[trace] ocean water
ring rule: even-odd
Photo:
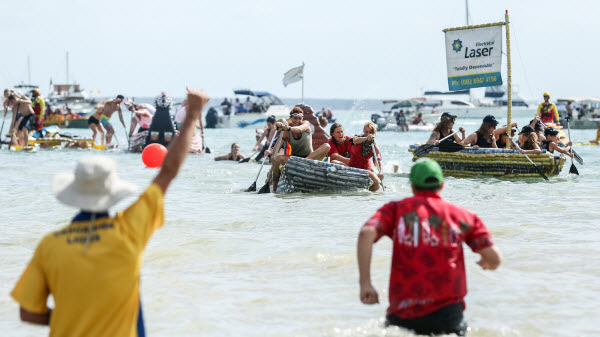
[[[365,306],[359,300],[356,242],[359,228],[383,203],[411,196],[408,174],[412,163],[408,145],[428,140],[428,132],[378,133],[377,140],[383,152],[386,191],[327,194],[258,195],[244,192],[254,181],[260,165],[252,163],[214,162],[214,156],[227,153],[232,142],[240,142],[242,153],[249,154],[254,142],[254,129],[209,129],[204,133],[212,154],[190,155],[166,196],[166,222],[151,239],[144,254],[141,289],[148,336],[412,336],[409,332],[396,328],[383,328],[387,300],[391,249],[390,239],[383,239],[373,247],[372,279],[380,297],[380,305]],[[483,271],[476,264],[478,257],[465,246],[468,287],[466,318],[471,327],[470,336],[598,336],[600,278],[600,206],[600,147],[582,146],[575,149],[586,160],[584,165],[576,164],[581,176],[568,175],[570,161],[560,174],[545,182],[541,179],[447,178],[442,197],[478,213],[487,226],[505,257],[497,271]],[[77,211],[57,203],[51,193],[51,179],[56,172],[71,171],[80,157],[100,153],[89,150],[41,150],[35,153],[2,151],[0,155],[0,190],[4,191],[4,200],[0,205],[4,233],[0,238],[0,329],[2,336],[40,336],[48,333],[47,328],[21,323],[18,316],[18,306],[8,295],[43,235],[66,225]],[[100,152],[118,161],[118,175],[145,188],[158,170],[145,168],[139,155],[116,149]],[[345,127],[348,134],[358,133],[371,113],[356,104],[353,110],[335,110],[334,115]],[[595,137],[595,130],[571,130],[574,141],[586,141]],[[456,126],[464,125],[469,133],[479,126],[478,120],[459,120]],[[133,201],[133,196],[117,204],[111,212],[122,210]],[[118,141],[125,142],[123,128],[117,128]],[[399,164],[402,173],[391,174],[392,164]],[[526,114],[516,119],[521,125],[532,117]],[[257,185],[261,186],[266,174],[264,169]],[[79,130],[79,134],[90,134],[89,130]]]

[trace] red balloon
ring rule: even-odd
[[[153,168],[159,167],[161,166],[166,155],[168,151],[166,147],[161,144],[157,143],[152,143],[144,148],[142,155],[142,159],[146,167]]]

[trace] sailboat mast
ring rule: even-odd
[[[69,53],[67,50],[66,55],[66,83],[69,84]]]
[[[31,80],[30,62],[30,56],[28,56],[27,60],[28,76],[28,84],[31,84],[32,83]]]
[[[508,84],[507,117],[507,131],[510,138],[511,136],[510,130],[512,130],[511,125],[512,103],[512,84],[511,61],[510,36],[509,23],[509,19],[508,10],[506,10],[505,15],[506,36],[507,46],[507,68]],[[510,147],[510,142],[506,142],[506,148],[509,149]]]

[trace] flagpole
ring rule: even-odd
[[[507,132],[509,139],[512,139],[511,133],[512,127],[511,128],[512,106],[512,88],[511,59],[510,38],[509,23],[509,19],[508,10],[506,10],[505,15],[506,34],[507,52],[507,72],[508,80],[507,113]],[[506,148],[510,150],[510,142],[506,142]]]
[[[304,104],[304,68],[302,68],[302,104]],[[305,65],[303,61],[303,66]]]

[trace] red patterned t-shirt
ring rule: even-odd
[[[377,241],[385,234],[393,240],[393,251],[389,292],[390,305],[387,310],[387,314],[394,314],[401,318],[414,318],[421,317],[450,304],[461,302],[465,306],[463,299],[467,292],[462,242],[465,242],[474,252],[493,245],[490,233],[477,215],[442,199],[438,192],[420,191],[413,197],[389,203],[380,208],[365,224],[365,226],[374,226],[378,231]]]

